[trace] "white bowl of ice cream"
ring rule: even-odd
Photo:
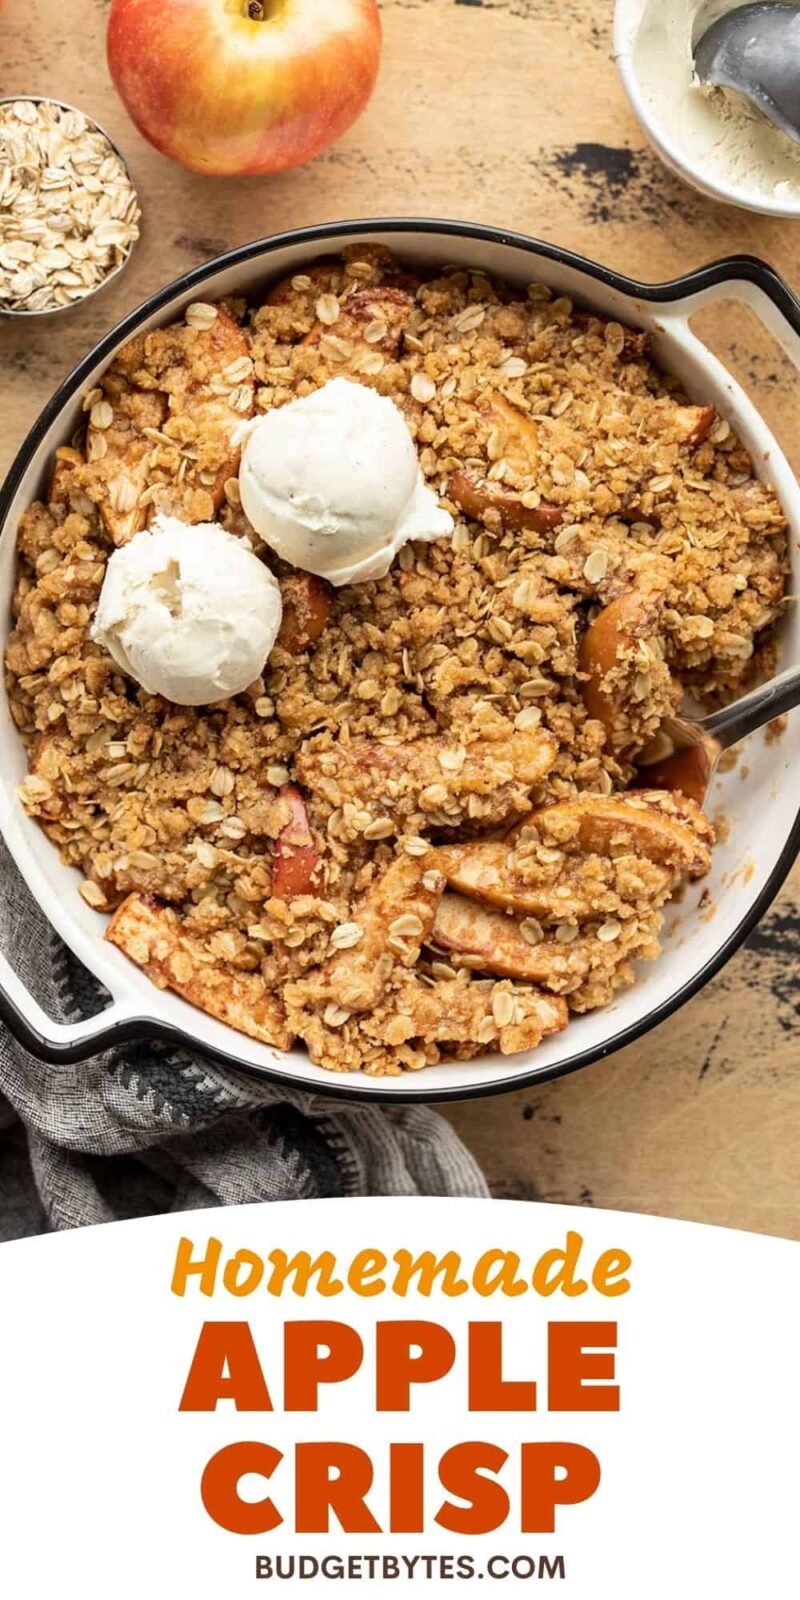
[[[800,217],[800,147],[770,122],[750,101],[732,91],[702,87],[693,76],[693,44],[717,18],[737,8],[743,0],[616,0],[614,30],[614,52],[626,92],[645,132],[666,166],[706,196],[759,213],[787,217]]]

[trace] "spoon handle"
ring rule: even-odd
[[[699,725],[705,733],[711,735],[724,748],[728,748],[767,723],[800,704],[800,665],[795,665],[751,691],[750,693],[704,719]]]

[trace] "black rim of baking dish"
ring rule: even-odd
[[[727,283],[746,281],[761,290],[800,337],[800,302],[777,272],[760,258],[747,255],[727,257],[660,284],[641,283],[550,242],[485,225],[427,218],[366,218],[306,227],[255,241],[221,255],[179,277],[147,299],[112,328],[64,380],[31,429],[0,491],[0,532],[2,536],[16,491],[53,422],[99,363],[108,358],[147,320],[222,271],[251,263],[293,246],[392,234],[452,237],[513,247],[536,257],[567,266],[611,289],[650,305],[667,305]],[[555,1064],[506,1075],[499,1066],[495,1078],[473,1085],[425,1087],[425,1070],[415,1077],[415,1087],[395,1090],[385,1087],[387,1080],[331,1074],[329,1083],[307,1077],[293,1068],[249,1063],[236,1054],[205,1044],[190,1031],[145,1015],[100,1026],[90,1039],[61,1044],[43,1037],[0,985],[0,1017],[20,1044],[42,1060],[55,1065],[70,1065],[108,1049],[139,1041],[161,1042],[171,1048],[196,1051],[225,1067],[333,1099],[400,1104],[466,1100],[535,1087],[605,1059],[648,1034],[699,993],[739,949],[777,895],[800,850],[800,807],[784,848],[761,893],[716,954],[665,1001],[606,1040]]]

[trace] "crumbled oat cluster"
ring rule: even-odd
[[[86,400],[86,438],[58,451],[48,495],[23,515],[7,675],[13,713],[31,760],[22,800],[82,879],[87,903],[113,915],[107,935],[155,980],[251,1036],[285,1049],[302,1038],[313,1061],[334,1070],[389,1074],[488,1051],[525,1051],[634,981],[634,962],[657,955],[662,908],[683,881],[708,871],[713,831],[689,795],[646,788],[634,762],[687,688],[707,701],[736,694],[754,670],[768,665],[786,583],[785,517],[724,418],[688,400],[648,358],[645,335],[586,313],[534,283],[526,294],[460,269],[419,281],[377,247],[361,246],[268,289],[259,306],[192,304],[180,324],[133,339]],[[375,387],[402,408],[428,480],[457,520],[452,539],[404,548],[387,578],[340,591],[274,560],[244,519],[238,493],[236,431],[243,418],[300,397],[339,374]],[[280,578],[284,624],[262,676],[235,700],[200,711],[167,704],[124,678],[88,634],[109,555],[161,511],[247,536]]]

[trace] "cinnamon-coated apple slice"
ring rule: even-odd
[[[436,850],[437,867],[445,874],[450,889],[521,918],[532,918],[544,925],[557,925],[565,922],[580,924],[594,920],[606,906],[609,892],[616,897],[617,890],[599,889],[596,863],[588,862],[580,853],[564,856],[554,871],[537,865],[535,854],[520,862],[511,841],[480,840],[462,845],[444,846]],[[661,865],[658,875],[664,890],[668,892],[675,880],[674,867]],[[654,883],[653,864],[651,860],[649,882],[651,889]]]
[[[68,753],[65,739],[52,732],[38,736],[29,759],[30,775],[34,780],[33,785],[24,779],[20,789],[20,797],[28,814],[48,822],[58,821],[67,814],[69,796],[73,791],[68,768]]]
[[[528,508],[519,494],[500,483],[460,471],[450,477],[447,494],[469,518],[480,521],[489,509],[500,513],[504,529],[519,531],[526,529],[545,534],[559,525],[563,518],[562,509],[546,504]],[[504,432],[504,455],[515,472],[522,477],[535,475],[539,458],[538,435],[536,426],[528,416],[513,405],[500,393],[492,392],[484,409]]]
[[[505,447],[502,453],[514,470],[522,475],[535,473],[539,459],[538,431],[535,424],[529,416],[514,406],[501,393],[493,392],[489,400],[489,410],[505,432]]]
[[[419,286],[419,279],[403,267],[386,247],[373,243],[346,248],[342,257],[322,257],[274,283],[266,295],[265,304],[275,306],[293,306],[299,302],[312,309],[320,296],[325,293],[341,294],[346,287],[357,293],[360,279],[348,278],[346,267],[349,263],[357,263],[368,270],[382,286],[403,290],[413,296]]]
[[[540,534],[546,534],[556,529],[564,519],[562,508],[545,503],[532,507],[526,506],[519,495],[496,483],[476,479],[461,470],[451,475],[447,485],[447,495],[467,517],[474,521],[482,521],[487,511],[495,511],[499,513],[504,531],[533,531]]]
[[[564,988],[565,946],[552,939],[533,944],[524,938],[519,922],[502,912],[461,895],[447,891],[442,897],[435,918],[431,939],[434,945],[455,959],[455,964],[477,971],[490,972],[499,976],[546,985],[555,981],[559,988]],[[589,970],[590,960],[577,939],[569,947],[570,965],[576,986]]]
[[[503,840],[477,840],[467,843],[437,847],[435,854],[436,865],[445,876],[449,887],[457,892],[499,907],[518,916],[561,921],[581,921],[592,917],[597,911],[592,899],[592,883],[584,888],[573,872],[565,881],[559,876],[557,897],[552,883],[527,883],[516,862],[513,844]]]
[[[637,784],[644,782],[651,789],[674,792],[694,801],[700,808],[704,804],[714,764],[711,750],[701,743],[678,751],[662,760],[641,766],[636,778]]]
[[[222,308],[216,308],[216,318],[209,328],[176,327],[135,338],[119,354],[103,381],[103,398],[90,412],[87,440],[86,488],[99,505],[107,530],[117,546],[126,543],[161,511],[191,522],[202,520],[196,513],[201,503],[207,519],[221,506],[227,481],[238,471],[240,449],[232,444],[237,429],[253,412],[252,366],[248,372],[249,350],[246,334]],[[185,456],[186,471],[158,480],[158,447],[179,449],[187,440],[200,445]],[[146,499],[143,492],[152,486],[154,494]]]
[[[330,585],[322,578],[311,574],[298,572],[280,580],[283,614],[277,644],[294,656],[306,650],[320,638],[330,618],[332,607],[332,595]]]
[[[406,1024],[406,1037],[442,1043],[479,1043],[487,1047],[499,1045],[504,1054],[535,1048],[545,1037],[564,1030],[568,1022],[568,1009],[564,998],[531,989],[503,989],[496,984],[477,981],[467,984],[450,979],[439,979],[430,984],[412,975],[398,991],[396,998],[397,1012],[385,1023],[379,1023],[378,1028],[387,1043],[399,1043],[400,1019]],[[499,994],[504,992],[510,995],[505,1017]]]
[[[395,969],[409,969],[417,963],[423,942],[429,938],[445,879],[435,868],[431,851],[428,856],[414,857],[400,853],[374,881],[353,908],[347,931],[353,942],[337,950],[335,936],[333,953],[318,971],[299,981],[295,998],[303,1004],[322,1005],[332,1001],[349,1011],[368,1011],[377,1005]]]
[[[674,870],[678,876],[700,877],[709,870],[714,833],[711,824],[694,801],[682,795],[669,795],[660,789],[642,789],[611,797],[593,795],[561,802],[533,813],[514,827],[508,837],[513,844],[527,827],[535,829],[544,842],[568,850],[576,846],[581,852],[609,856],[631,852]]]
[[[160,989],[169,988],[197,1008],[249,1037],[287,1051],[294,1038],[287,1024],[285,1007],[279,997],[269,992],[259,974],[238,971],[215,960],[202,940],[186,933],[176,913],[148,895],[130,895],[118,909],[107,928],[106,938],[147,974]]]
[[[369,358],[378,354],[385,359],[396,359],[400,353],[403,336],[414,306],[413,297],[405,290],[389,285],[382,284],[355,290],[341,299],[336,320],[332,323],[319,317],[303,341],[305,345],[321,345],[321,355],[326,355],[325,338],[334,341],[335,356],[331,356],[330,364],[333,376],[369,376]]]
[[[531,943],[525,936],[525,924],[472,900],[448,893],[443,896],[434,926],[433,942],[444,952],[451,966],[532,983],[558,995],[569,996],[572,1010],[594,1009],[607,1003],[618,989],[633,981],[633,960],[654,958],[658,951],[653,924],[633,918],[619,925],[613,940],[599,938],[600,926],[588,928],[565,943],[555,935]]]
[[[56,449],[47,497],[48,506],[68,504],[76,470],[83,465],[83,455],[75,448],[62,446]]]
[[[587,676],[583,686],[583,699],[589,715],[604,725],[611,749],[623,749],[629,734],[624,714],[625,690],[638,669],[636,656],[638,644],[657,635],[663,601],[661,590],[631,588],[603,608],[589,627],[580,645],[578,659],[579,671]]]
[[[717,411],[713,405],[703,406],[695,404],[676,404],[667,410],[665,432],[675,442],[686,447],[694,447],[706,438],[717,417]]]
[[[299,790],[294,785],[287,785],[280,791],[279,800],[288,812],[287,820],[275,842],[272,887],[273,896],[286,901],[301,895],[318,895],[321,891],[320,857],[309,822],[305,802]]]
[[[378,351],[388,357],[396,357],[400,352],[403,336],[414,306],[413,296],[401,288],[385,284],[378,287],[358,290],[343,301],[339,321],[335,330],[344,338],[352,341],[359,349],[362,356],[370,351]],[[379,335],[379,324],[383,331]]]
[[[169,413],[166,396],[158,392],[144,392],[133,386],[121,372],[112,367],[104,380],[104,398],[92,410],[87,430],[87,465],[79,471],[90,497],[97,503],[106,530],[116,546],[122,546],[148,525],[153,506],[142,505],[141,500],[149,483],[149,466],[154,444],[148,434],[160,433]],[[136,344],[145,345],[142,338]]]
[[[388,246],[372,241],[348,245],[344,248],[343,255],[348,267],[365,281],[403,290],[413,297],[419,289],[421,280],[418,274],[397,258]],[[367,269],[367,278],[363,269]]]
[[[387,818],[397,833],[403,832],[406,818],[419,807],[430,814],[451,802],[454,823],[470,813],[469,796],[479,796],[482,826],[499,826],[520,813],[520,790],[529,792],[551,771],[558,754],[557,742],[548,731],[539,728],[512,733],[506,741],[477,740],[463,748],[454,736],[429,736],[398,744],[361,739],[322,750],[300,750],[296,759],[296,773],[304,785],[331,805],[340,806],[343,792]],[[387,802],[387,784],[393,785],[393,798]]]

